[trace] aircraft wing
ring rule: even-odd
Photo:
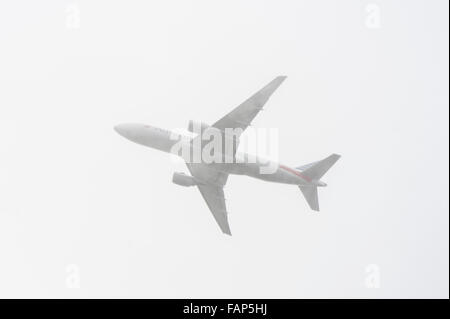
[[[231,235],[228,219],[223,188],[228,178],[228,174],[213,169],[211,165],[199,163],[186,163],[191,175],[201,182],[204,182],[197,185],[200,192],[207,204],[215,219],[224,234]]]
[[[278,76],[263,88],[257,92],[222,118],[212,125],[214,127],[224,131],[226,127],[234,129],[239,128],[243,131],[250,125],[252,121],[263,107],[275,90],[279,87],[281,83],[285,80],[286,76]]]
[[[278,76],[264,87],[226,115],[216,122],[209,128],[208,128],[201,134],[193,139],[193,144],[196,145],[199,140],[200,150],[212,140],[215,134],[207,134],[219,129],[222,140],[220,144],[226,147],[222,152],[223,160],[227,157],[234,158],[236,152],[239,144],[239,138],[245,129],[250,125],[252,121],[260,111],[273,93],[281,84],[285,80],[286,76]],[[233,129],[233,132],[227,132],[226,129]],[[228,148],[225,145],[229,145],[232,147]],[[210,139],[207,138],[209,135]],[[228,151],[231,153],[226,153]]]

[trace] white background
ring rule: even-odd
[[[448,1],[437,1],[332,1],[29,1],[2,1],[0,5],[0,297],[284,297],[288,298],[339,297],[378,298],[449,297],[448,60]],[[186,169],[170,161],[167,155],[129,142],[112,130],[114,125],[124,122],[141,122],[165,128],[186,127],[188,119],[201,119],[211,124],[278,75],[289,76],[254,122],[255,126],[280,128],[279,160],[295,167],[337,152],[343,156],[324,178],[330,187],[320,190],[321,213],[311,212],[297,187],[268,183],[240,176],[231,176],[225,189],[233,238],[222,235],[197,189],[175,186],[171,181],[173,172]]]

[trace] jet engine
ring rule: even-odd
[[[181,172],[175,172],[173,175],[173,177],[172,182],[178,185],[186,187],[197,185],[197,183],[193,177]]]
[[[196,121],[190,120],[188,124],[188,131],[194,133],[201,133],[197,130],[201,129],[199,130],[202,132],[211,126],[207,124],[202,122],[198,122]],[[195,131],[194,129],[195,127]]]

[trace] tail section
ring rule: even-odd
[[[328,157],[320,161],[319,161],[296,168],[301,170],[303,175],[309,178],[314,183],[313,185],[299,186],[299,187],[311,209],[315,211],[319,211],[319,207],[317,186],[326,186],[326,184],[320,181],[321,177],[333,166],[340,157],[340,155],[333,154]]]

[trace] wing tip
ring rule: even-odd
[[[226,227],[222,228],[222,230],[223,234],[227,235],[231,237],[232,235],[231,231],[229,227]]]
[[[333,153],[331,156],[337,159],[337,160],[341,158],[341,155],[339,154]]]

